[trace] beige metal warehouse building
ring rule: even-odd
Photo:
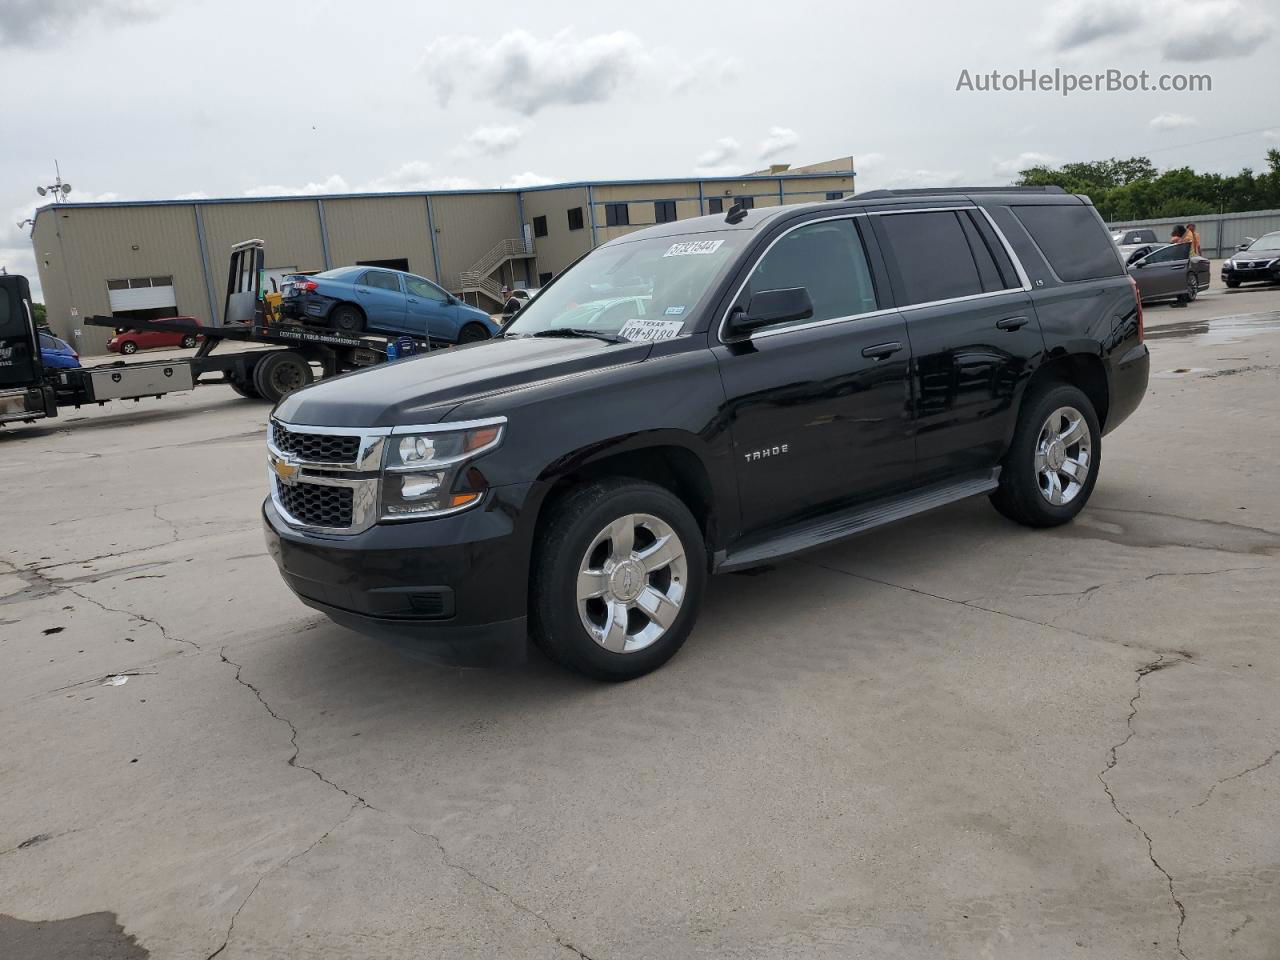
[[[290,272],[313,272],[350,264],[381,265],[422,275],[486,308],[497,309],[502,285],[537,287],[594,246],[653,223],[719,212],[738,202],[759,206],[832,199],[854,191],[854,162],[848,157],[797,168],[781,164],[742,176],[679,180],[585,182],[516,189],[253,198],[55,204],[37,210],[32,239],[51,328],[85,355],[103,354],[110,330],[80,324],[80,318],[91,315],[148,316],[191,315],[205,321],[220,314],[226,287],[227,258],[232,244],[253,237],[266,241],[268,279]]]

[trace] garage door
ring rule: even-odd
[[[113,314],[161,308],[177,308],[172,276],[159,276],[111,280],[107,281],[110,306]]]

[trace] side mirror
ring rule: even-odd
[[[1245,238],[1243,242],[1237,244],[1235,249],[1238,251],[1243,251],[1247,249],[1254,240],[1254,238]]]
[[[754,294],[745,309],[739,307],[731,313],[727,330],[733,336],[748,337],[755,330],[772,325],[803,320],[812,317],[814,312],[812,301],[806,287],[794,287],[762,291]]]

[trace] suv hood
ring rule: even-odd
[[[436,423],[462,401],[616,365],[640,362],[650,354],[652,344],[618,344],[592,339],[522,337],[487,341],[396,361],[317,383],[284,397],[275,409],[274,416],[290,424],[341,427],[379,427]]]

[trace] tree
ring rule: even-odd
[[[1035,186],[1057,185],[1069,192],[1088,195],[1103,217],[1108,221],[1149,219],[1280,208],[1280,150],[1269,149],[1266,158],[1268,173],[1256,175],[1248,167],[1233,175],[1199,173],[1186,166],[1159,172],[1147,157],[1071,163],[1058,167],[1037,166],[1021,171],[1016,185]]]
[[[32,309],[33,318],[37,328],[47,330],[48,328],[47,313],[45,304],[33,302],[31,305]]]

